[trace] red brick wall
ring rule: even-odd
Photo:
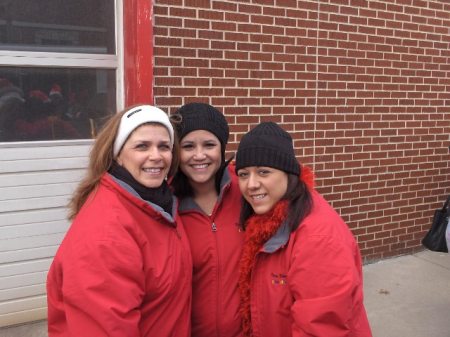
[[[298,157],[315,170],[318,190],[327,198],[347,222],[356,236],[366,261],[417,251],[421,249],[420,240],[430,223],[433,210],[441,205],[450,190],[450,111],[450,5],[447,1],[399,0],[317,0],[305,1],[283,0],[249,0],[245,1],[215,0],[154,0],[154,86],[155,104],[171,112],[184,103],[192,101],[208,102],[224,111],[233,132],[228,152],[233,153],[242,134],[261,121],[275,120],[293,135]]]

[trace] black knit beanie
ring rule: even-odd
[[[263,166],[270,167],[281,170],[287,173],[291,173],[296,175],[300,175],[300,166],[295,156],[292,139],[289,133],[284,130],[274,122],[262,122],[242,137],[236,155],[236,173],[239,169],[251,166]]]
[[[180,141],[189,133],[196,130],[205,130],[210,132],[218,138],[221,144],[221,149],[224,154],[225,148],[228,141],[229,133],[229,129],[227,121],[222,113],[211,105],[204,103],[189,103],[180,107],[175,113],[182,117],[178,129],[178,136]]]

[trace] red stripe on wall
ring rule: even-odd
[[[125,94],[125,102],[126,106],[141,103],[153,104],[153,88],[152,84],[153,78],[153,68],[152,64],[153,54],[153,42],[152,13],[153,5],[152,0],[143,1],[141,0],[125,0],[123,9],[124,17],[124,70],[125,76],[124,80]]]

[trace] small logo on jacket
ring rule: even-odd
[[[273,285],[279,285],[283,286],[287,285],[287,275],[285,274],[279,273],[273,273],[272,271],[271,276],[272,279],[271,282]]]

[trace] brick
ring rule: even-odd
[[[197,39],[189,39],[185,38],[184,40],[183,38],[183,47],[188,48],[196,48],[194,49],[203,48],[209,48],[209,41],[205,40]]]
[[[218,21],[223,21],[225,13],[217,11],[211,10],[198,10],[198,18],[201,19],[211,20]]]
[[[183,4],[155,7],[154,87],[155,103],[171,112],[184,101],[199,100],[215,104],[225,112],[231,124],[230,151],[234,151],[242,134],[262,120],[275,119],[292,132],[297,155],[316,169],[318,188],[334,205],[358,236],[365,260],[386,257],[420,248],[420,237],[438,201],[437,196],[448,193],[448,165],[446,161],[448,132],[441,124],[446,118],[450,104],[450,66],[448,5],[442,2],[398,0],[394,3],[370,1],[360,2],[364,7],[351,7],[358,3],[347,0],[334,0],[332,4],[320,3],[313,1],[297,1],[295,7],[285,6],[272,0],[256,0],[250,4],[222,1],[205,2],[198,7],[211,5],[212,9],[190,8],[196,2],[190,0],[187,15],[182,15]],[[375,234],[374,238],[363,237],[371,233]],[[191,49],[186,54],[178,49]],[[419,7],[426,2],[430,7]]]
[[[249,54],[248,52],[236,51],[225,51],[225,58],[229,60],[248,60],[249,58]]]
[[[238,22],[242,22],[246,23],[250,22],[250,17],[248,14],[234,13],[227,12],[226,14],[225,12],[225,21]]]
[[[198,69],[198,74],[199,76],[210,77],[223,77],[224,75],[224,70],[220,69],[205,68],[202,68]]]
[[[225,0],[223,1],[213,1],[213,9],[218,10],[225,11],[229,11],[236,12],[238,8],[237,5],[237,4]]]
[[[202,30],[198,30],[197,33],[198,33],[198,37],[201,38],[212,40],[223,40],[225,33],[223,32],[218,31]]]
[[[196,52],[194,49],[182,48],[170,48],[169,51],[169,55],[173,57],[178,57],[176,56],[183,57],[194,57],[196,56]]]
[[[183,82],[185,86],[194,87],[210,86],[210,78],[200,78],[196,77],[198,78],[184,78]]]
[[[262,13],[262,6],[252,5],[248,5],[240,3],[238,8],[238,12],[241,13],[248,13],[253,15],[257,15]]]
[[[281,16],[296,17],[296,15],[295,14],[299,11],[291,11],[287,12],[286,9],[287,8],[277,7],[272,7],[264,6],[262,10],[262,14],[268,16]]]
[[[285,28],[284,27],[266,26],[262,26],[262,33],[264,34],[279,35],[283,35],[284,33]]]
[[[172,17],[183,17],[192,18],[196,17],[196,11],[193,9],[184,8],[176,7],[170,7],[169,10],[169,16]]]
[[[211,47],[212,49],[227,50],[236,50],[236,46],[237,46],[236,42],[230,41],[211,41]]]
[[[202,50],[198,50],[198,57],[205,58],[213,59],[215,58],[222,59],[224,56],[224,54],[222,50],[216,50],[204,49],[200,49]],[[193,50],[194,52],[196,51],[194,50]]]
[[[236,23],[228,22],[211,22],[211,28],[212,30],[221,31],[225,31],[223,32],[230,31],[237,31],[237,25]]]
[[[289,7],[296,8],[297,6],[297,1],[295,0],[275,0],[275,2],[276,6],[285,7]]]

